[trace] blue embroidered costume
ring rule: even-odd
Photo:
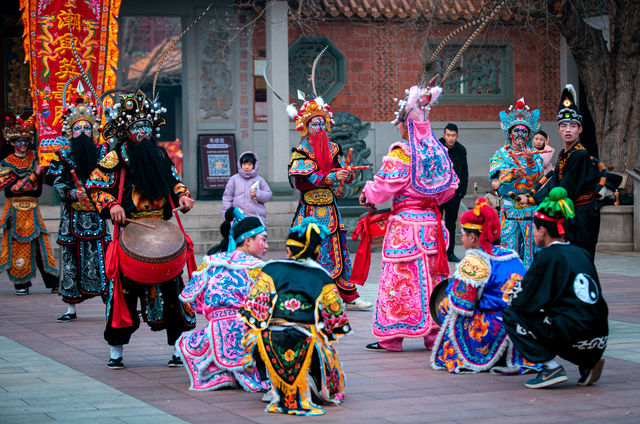
[[[438,312],[442,325],[431,354],[431,364],[434,369],[444,369],[453,373],[486,371],[495,367],[504,355],[507,367],[497,367],[501,372],[520,373],[532,368],[536,369],[536,365],[525,360],[514,348],[502,324],[502,314],[507,305],[509,291],[524,277],[525,269],[518,257],[517,253],[499,246],[494,246],[491,254],[475,249],[469,249],[459,265],[447,288],[447,297],[441,302]]]
[[[528,162],[524,157],[525,144],[531,134],[539,129],[539,110],[529,111],[529,107],[525,105],[524,100],[520,98],[514,107],[510,106],[510,114],[500,111],[501,125],[507,139],[511,142],[498,150],[490,160],[489,179],[499,178],[500,184],[498,193],[504,200],[504,205],[500,212],[501,227],[501,246],[517,251],[524,264],[528,268],[532,262],[535,246],[533,242],[532,226],[531,222],[535,208],[514,203],[512,196],[528,193],[543,175],[543,161],[541,156],[537,154]]]

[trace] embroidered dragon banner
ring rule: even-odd
[[[38,154],[41,165],[47,166],[58,150],[69,143],[61,133],[63,116],[62,96],[63,88],[69,79],[81,73],[72,52],[72,36],[80,62],[85,70],[92,87],[88,87],[83,83],[86,94],[90,98],[114,88],[116,83],[115,69],[118,62],[117,34],[118,30],[118,16],[121,0],[20,0],[20,7],[23,12],[25,62],[30,62],[30,82],[35,122],[38,135]],[[74,89],[82,78],[77,78],[73,85]],[[74,98],[69,96],[69,102]]]

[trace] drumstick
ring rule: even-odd
[[[353,166],[351,167],[351,171],[355,171],[360,170],[369,169],[373,166],[369,165],[363,165],[361,166]],[[336,172],[338,171],[348,169],[346,168],[334,168],[329,171],[330,172]]]
[[[531,153],[536,154],[550,153],[553,151],[549,150],[534,150],[536,151],[531,151]],[[511,156],[522,156],[526,153],[524,152],[513,152],[515,153],[510,153]]]
[[[84,188],[81,184],[77,176],[75,171],[72,169],[70,171],[71,174],[77,189],[77,191],[86,192]],[[82,203],[85,208],[89,210],[93,209],[93,206],[91,202],[87,199],[81,200],[80,203]]]
[[[350,148],[348,152],[347,157],[345,163],[345,167],[348,167],[350,162],[353,151],[353,148]],[[335,193],[339,196],[341,195],[344,184],[344,181],[340,181],[340,183],[337,192]]]
[[[180,205],[182,206],[177,207],[172,210],[172,213],[174,213],[178,211],[182,211],[183,210],[185,206],[184,205]]]
[[[126,222],[129,223],[134,224],[150,229],[155,229],[157,228],[153,225],[142,222],[135,220],[131,220],[133,219],[126,218]]]

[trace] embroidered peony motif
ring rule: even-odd
[[[301,308],[301,304],[300,301],[294,298],[295,299],[290,299],[285,301],[284,304],[284,308],[290,312],[294,312]]]
[[[282,311],[287,315],[296,313],[298,311],[304,311],[311,308],[313,306],[307,303],[306,303],[304,297],[299,295],[284,294],[278,302],[277,308]]]

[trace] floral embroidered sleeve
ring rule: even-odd
[[[3,189],[8,186],[16,180],[17,178],[14,172],[13,172],[9,169],[3,168],[5,169],[0,169],[0,189]]]
[[[96,168],[92,173],[86,185],[91,197],[100,215],[104,217],[103,210],[108,211],[114,204],[118,204],[117,198],[111,194],[105,189],[115,186],[116,174],[115,172],[105,173],[100,168]]]
[[[191,197],[190,192],[186,186],[185,186],[182,182],[178,183],[174,186],[174,191],[175,195],[179,198],[183,196],[186,196]]]
[[[101,217],[108,218],[109,210],[114,204],[118,204],[117,198],[111,193],[117,193],[117,184],[118,180],[117,176],[119,172],[119,159],[116,151],[111,151],[101,158],[96,169],[91,174],[85,185]]]
[[[12,192],[17,194],[37,190],[39,183],[39,177],[34,172],[29,175],[23,178],[16,181],[10,189]]]
[[[239,313],[241,317],[250,328],[257,331],[261,331],[267,327],[272,315],[274,307],[278,297],[273,280],[269,275],[262,271],[249,288],[249,295]]]
[[[374,178],[374,181],[369,181],[366,183],[363,191],[367,201],[371,203],[378,204],[383,203],[390,199],[400,190],[405,186],[410,177],[410,172],[411,160],[401,147],[395,148],[392,146],[391,150],[383,159],[383,165]]]
[[[291,180],[301,178],[313,185],[317,187],[330,187],[335,183],[337,183],[337,179],[334,173],[327,174],[318,170],[316,162],[307,156],[297,151],[293,151],[288,168],[288,175]]]
[[[323,335],[328,342],[334,342],[340,337],[350,332],[351,328],[347,317],[344,310],[344,305],[339,295],[337,286],[334,284],[328,284],[323,287],[322,292],[316,302],[316,309],[315,314],[316,328],[319,333]]]
[[[510,156],[508,151],[503,147],[497,151],[490,160],[490,166],[489,170],[490,176],[498,172],[498,177],[501,184],[498,191],[501,196],[505,198],[512,192],[519,194],[529,191],[534,185],[543,175],[543,163],[540,155],[535,155],[532,161],[527,161],[520,157],[514,157]],[[522,176],[517,174],[517,169],[523,169],[526,175]]]
[[[454,281],[448,293],[449,303],[449,307],[453,310],[462,315],[470,316],[473,315],[475,305],[478,299],[478,291],[486,282],[490,276],[490,267],[484,259],[479,256],[472,254],[467,254],[459,264],[454,276]]]

